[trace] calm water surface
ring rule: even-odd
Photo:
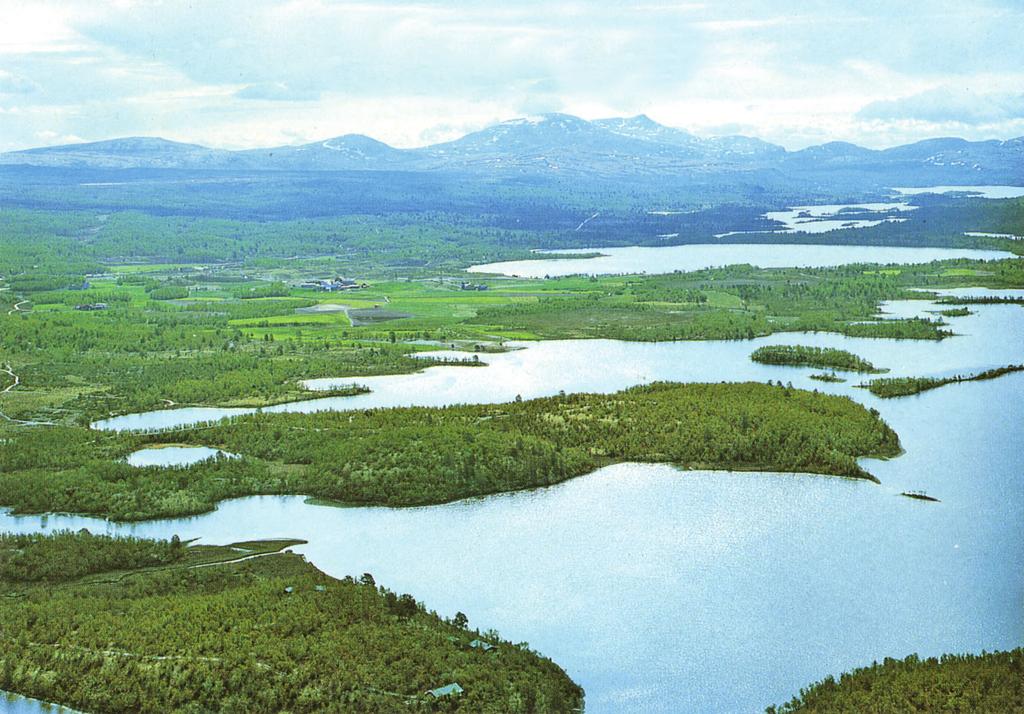
[[[799,206],[784,211],[765,212],[764,217],[782,224],[783,228],[771,232],[782,233],[823,233],[835,230],[872,227],[887,222],[902,222],[907,219],[897,214],[916,210],[917,207],[904,202],[897,203],[875,203]],[[864,214],[882,216],[878,218],[861,218]],[[735,235],[743,232],[733,232],[715,236]]]
[[[0,710],[6,714],[79,714],[76,710],[38,700],[0,691]]]
[[[829,245],[747,244],[697,244],[659,247],[620,247],[541,251],[548,254],[598,252],[600,257],[507,261],[471,266],[468,272],[491,273],[526,278],[539,278],[571,275],[660,274],[747,263],[764,268],[783,267],[829,267],[857,263],[893,263],[914,264],[954,258],[969,258],[983,260],[1012,257],[1010,253],[999,251],[958,249]]]
[[[432,367],[415,374],[369,377],[307,380],[304,384],[312,390],[327,390],[356,383],[367,386],[372,392],[348,397],[327,397],[264,407],[265,412],[306,412],[402,406],[441,406],[460,403],[493,403],[552,395],[560,392],[609,392],[653,380],[700,381],[786,379],[801,387],[825,389],[823,385],[807,378],[814,370],[792,370],[750,362],[749,353],[764,344],[804,344],[848,349],[864,356],[877,366],[891,368],[891,376],[933,374],[980,365],[986,368],[1022,361],[1019,341],[1000,333],[1001,328],[990,324],[1004,313],[986,308],[969,317],[949,319],[953,329],[965,336],[943,342],[854,339],[832,334],[779,334],[752,340],[663,343],[639,343],[610,340],[567,340],[512,344],[523,348],[504,353],[480,355],[487,368],[454,366]],[[169,409],[121,416],[95,422],[93,428],[118,430],[171,428],[256,411],[230,408],[205,407]],[[884,303],[882,311],[893,317],[931,316],[943,307],[925,300]],[[844,392],[868,399],[862,390],[850,391],[848,384]],[[1019,313],[1018,306],[991,306],[1008,308],[1010,316]],[[990,340],[981,337],[985,330],[996,337]]]
[[[1024,374],[946,387],[904,399],[880,400],[855,386],[861,377],[834,386],[808,380],[811,369],[757,365],[748,356],[761,343],[795,343],[846,348],[899,375],[971,371],[1021,361],[1024,350],[1024,309],[1014,305],[974,306],[975,314],[950,320],[959,336],[939,342],[852,339],[834,335],[788,334],[750,341],[641,344],[597,340],[540,343],[515,352],[486,356],[487,368],[434,367],[414,375],[368,379],[374,393],[320,404],[317,408],[497,401],[569,391],[609,391],[656,379],[699,381],[783,379],[794,385],[845,394],[878,409],[899,434],[907,453],[891,461],[863,461],[883,484],[818,476],[756,473],[683,472],[664,465],[620,464],[552,488],[414,509],[363,508],[339,509],[307,505],[302,497],[259,497],[234,500],[201,517],[121,525],[77,516],[0,516],[0,529],[26,532],[67,527],[157,537],[197,537],[214,544],[255,537],[299,537],[311,542],[296,549],[334,577],[372,571],[379,583],[412,593],[446,617],[463,610],[475,626],[491,627],[552,657],[586,688],[588,712],[760,712],[818,678],[889,656],[1010,648],[1024,643]],[[883,305],[887,313],[920,314],[937,306],[924,300]],[[904,490],[925,490],[942,502],[922,503],[897,495]]]
[[[600,257],[582,259],[570,258],[495,262],[469,267],[470,272],[493,273],[526,278],[536,278],[578,275],[632,274],[636,273],[661,274],[677,271],[691,271],[740,263],[749,263],[763,268],[778,267],[828,267],[854,263],[921,263],[943,259],[961,257],[992,259],[1011,254],[984,251],[845,245],[783,245],[702,244],[685,246],[604,248],[587,248],[537,251],[545,254],[600,252]],[[918,208],[904,201],[870,203],[797,206],[785,210],[766,212],[763,217],[778,224],[778,228],[766,231],[732,231],[716,234],[715,238],[755,233],[820,233],[876,226],[883,223],[906,221],[906,214]],[[929,193],[967,192],[980,198],[1001,199],[1024,196],[1024,187],[987,185],[983,186],[940,186],[891,189],[898,197]],[[679,233],[668,233],[657,236],[668,239],[678,237]],[[674,211],[654,211],[653,215],[674,215]]]
[[[209,447],[199,446],[164,446],[137,450],[128,456],[126,460],[131,465],[140,467],[153,466],[169,467],[178,466],[185,466],[221,456],[228,458],[237,458],[233,454]]]

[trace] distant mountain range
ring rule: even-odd
[[[702,138],[658,123],[645,116],[587,121],[567,114],[546,114],[506,121],[446,143],[411,149],[398,149],[363,135],[348,135],[304,145],[239,151],[220,150],[158,138],[138,137],[0,153],[0,164],[63,168],[295,171],[451,171],[533,175],[650,176],[747,171],[776,171],[788,175],[813,175],[819,172],[852,172],[883,178],[971,183],[1024,181],[1024,138],[973,142],[955,138],[932,139],[884,150],[873,150],[843,142],[833,142],[792,152],[759,139],[743,136]]]

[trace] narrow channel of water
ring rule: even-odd
[[[827,386],[808,377],[817,370],[794,370],[751,362],[749,354],[764,344],[801,344],[847,349],[892,372],[889,376],[922,376],[978,367],[987,368],[1021,361],[1020,333],[1007,333],[997,324],[1020,308],[1012,305],[977,311],[973,316],[949,319],[953,329],[964,336],[939,342],[856,339],[828,333],[782,333],[752,340],[643,343],[608,340],[559,340],[518,344],[524,349],[480,356],[487,367],[442,366],[407,375],[309,380],[305,384],[315,390],[326,390],[357,383],[371,388],[369,393],[346,397],[325,397],[265,407],[265,412],[305,412],[403,406],[441,406],[460,403],[495,403],[567,392],[611,392],[637,384],[660,380],[701,382],[785,379],[796,386],[852,394],[863,400],[871,397],[852,387],[864,380],[853,374],[845,385]],[[95,422],[93,428],[116,430],[166,429],[256,411],[251,409],[201,407],[168,409],[125,415]],[[934,315],[931,311],[949,307],[923,301],[893,301],[882,306],[883,312],[901,316]]]

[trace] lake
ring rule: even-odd
[[[724,379],[765,381],[778,378],[778,367],[753,363],[747,358],[754,348],[767,344],[805,344],[842,347],[858,353],[879,366],[892,368],[891,376],[920,376],[924,364],[937,371],[957,368],[975,358],[963,350],[985,351],[990,357],[987,367],[1021,361],[1012,340],[1001,339],[981,349],[972,339],[937,343],[923,341],[856,340],[826,333],[812,335],[785,333],[744,341],[709,341],[674,343],[648,343],[607,340],[558,340],[528,343],[506,343],[513,348],[510,352],[479,355],[487,367],[435,366],[413,374],[306,380],[305,387],[324,391],[360,383],[372,391],[352,396],[317,398],[265,407],[263,412],[307,412],[403,406],[442,406],[461,403],[495,403],[553,395],[559,392],[609,392],[656,380],[717,381]],[[124,415],[94,422],[93,428],[119,431],[168,429],[257,411],[249,408],[185,407]],[[934,316],[930,311],[944,308],[927,301],[901,301],[882,305],[883,313],[901,317]],[[796,385],[820,389],[822,385],[799,374],[792,377]],[[977,316],[950,319],[957,332]],[[422,353],[426,355],[451,356],[449,351]]]
[[[126,459],[127,463],[139,467],[155,466],[168,467],[185,466],[220,456],[227,458],[238,458],[234,455],[220,450],[202,446],[182,446],[173,445],[140,449],[129,455]]]
[[[697,244],[677,246],[584,248],[535,251],[546,255],[600,253],[599,258],[553,258],[496,262],[471,266],[467,272],[495,274],[525,278],[556,277],[570,275],[660,274],[678,271],[691,271],[734,264],[749,263],[763,268],[782,267],[830,267],[854,263],[919,263],[961,257],[985,260],[1012,256],[1007,252],[950,249],[840,245],[734,244]],[[906,215],[917,208],[905,201],[797,206],[784,210],[766,212],[763,217],[778,224],[779,228],[763,231],[729,231],[713,236],[718,239],[749,233],[814,234],[871,227],[884,223],[906,221]],[[1024,197],[1024,187],[1008,186],[932,186],[915,188],[895,188],[891,190],[899,197],[930,193],[964,192],[986,200]],[[675,211],[652,211],[651,215],[674,215]],[[679,237],[677,232],[657,236],[666,239]]]
[[[798,206],[785,211],[774,211],[763,214],[767,219],[781,223],[784,228],[771,232],[780,233],[823,233],[835,230],[872,227],[885,222],[902,222],[907,219],[898,214],[915,210],[917,207],[904,202],[898,203],[876,203]],[[718,238],[728,235],[735,235],[742,232],[733,232],[714,236]],[[863,218],[864,215],[881,216],[877,218]]]
[[[853,374],[844,385],[810,381],[813,369],[753,364],[748,355],[761,344],[802,344],[846,348],[898,376],[969,372],[1020,361],[1024,351],[1024,310],[1015,305],[977,305],[974,314],[949,320],[959,336],[938,342],[857,339],[828,334],[786,334],[746,341],[629,343],[605,340],[544,342],[485,357],[488,368],[431,367],[418,374],[358,379],[374,393],[309,403],[301,409],[500,401],[574,391],[610,391],[660,378],[684,381],[785,380],[799,387],[846,394],[878,411],[899,434],[907,453],[893,460],[862,462],[882,483],[792,474],[679,471],[667,465],[619,464],[551,488],[419,508],[333,508],[306,504],[302,497],[255,497],[224,502],[215,512],[191,518],[123,525],[79,516],[0,516],[0,529],[20,532],[87,527],[94,532],[190,538],[219,543],[258,537],[297,537],[311,541],[294,549],[334,577],[369,572],[389,588],[414,594],[445,617],[464,611],[474,626],[495,628],[512,641],[524,641],[561,664],[587,691],[587,712],[754,712],[783,701],[814,680],[888,656],[1013,648],[1024,640],[1024,490],[1020,481],[1024,468],[1024,374],[952,385],[903,399],[881,400],[854,386],[863,379]],[[885,313],[911,315],[939,308],[928,300],[884,304]],[[898,496],[903,490],[924,490],[942,502],[925,503]]]
[[[750,264],[764,268],[787,267],[830,267],[855,263],[893,263],[914,264],[954,258],[967,258],[985,260],[1013,257],[1011,253],[1000,251],[961,249],[865,246],[848,245],[743,244],[732,243],[645,247],[616,247],[537,251],[549,255],[588,253],[601,253],[597,258],[552,258],[497,262],[471,266],[469,272],[507,275],[523,278],[537,278],[573,275],[662,274],[678,271],[685,272],[737,264]]]

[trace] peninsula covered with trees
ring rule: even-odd
[[[1016,372],[1024,371],[1024,365],[1009,365],[1004,367],[994,368],[969,376],[956,375],[948,377],[909,377],[883,378],[872,380],[865,385],[858,385],[865,387],[873,394],[881,398],[893,398],[913,395],[950,384],[993,379]]]
[[[961,655],[948,654],[937,658],[922,658],[912,655],[902,660],[887,658],[883,661],[842,674],[838,680],[831,676],[804,689],[787,704],[767,707],[766,714],[862,714],[866,712],[881,714],[901,714],[905,712],[927,712],[931,714],[953,714],[963,712],[1000,714],[1024,711],[1024,648],[1011,651]]]
[[[349,412],[255,414],[187,430],[147,436],[94,432],[79,428],[28,430],[0,445],[0,454],[10,466],[0,473],[0,503],[24,512],[71,511],[131,520],[201,513],[225,498],[258,494],[304,494],[351,504],[420,505],[554,484],[615,462],[667,462],[686,468],[803,472],[871,479],[856,461],[863,456],[890,457],[900,453],[899,437],[873,412],[845,397],[759,383],[687,384],[659,383],[610,394],[575,394],[503,404],[383,409]],[[239,459],[214,459],[183,468],[133,467],[119,460],[134,447],[165,442],[207,443],[243,456]],[[59,438],[64,448],[53,448]]]
[[[294,541],[186,548],[174,541],[147,541],[66,533],[53,536],[3,537],[0,550],[0,688],[91,712],[383,712],[562,713],[582,707],[583,691],[557,665],[521,644],[506,642],[495,633],[469,629],[465,616],[444,620],[407,594],[397,594],[375,584],[372,576],[329,578],[297,555],[276,552]],[[92,564],[107,558],[106,565],[89,574],[66,568],[70,554],[90,554]],[[47,575],[45,581],[6,566],[24,553]],[[487,648],[471,646],[474,641],[487,643]]]

